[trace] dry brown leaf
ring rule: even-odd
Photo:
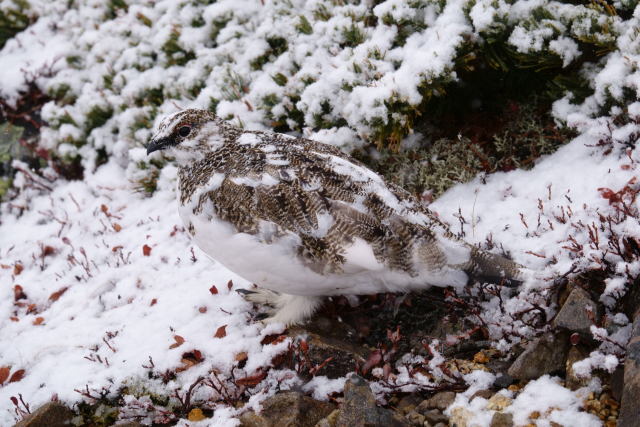
[[[233,286],[233,284],[232,280],[229,280],[227,284],[228,289],[231,290]]]
[[[53,302],[57,301],[63,294],[67,291],[68,287],[64,287],[53,293],[49,296],[49,300]]]
[[[198,311],[201,313],[205,313],[207,312],[207,308],[206,306],[203,306],[199,307]]]
[[[8,379],[10,371],[10,368],[5,366],[1,367],[0,368],[0,385],[1,385]]]
[[[23,299],[27,299],[27,295],[25,294],[22,286],[20,285],[15,285],[14,288],[14,301],[17,301]]]
[[[214,284],[209,290],[211,294],[215,295],[218,294],[218,290],[216,286]]]
[[[142,249],[143,251],[143,255],[146,256],[150,256],[152,248],[149,245],[145,244]]]
[[[33,325],[41,325],[44,321],[45,319],[42,317],[38,317],[34,320]]]
[[[218,328],[214,336],[216,338],[222,338],[226,336],[226,326],[228,325],[223,325]]]
[[[236,354],[234,358],[236,361],[240,362],[248,359],[248,356],[246,352],[243,352]]]
[[[157,299],[155,298],[154,297],[151,301],[150,306],[154,306],[157,302]]]
[[[114,223],[112,226],[114,230],[114,231],[119,232],[122,230],[122,226],[117,223]]]
[[[172,349],[176,348],[182,345],[185,341],[186,340],[182,337],[178,335],[175,335],[174,337],[175,343],[170,346],[169,348]]]
[[[22,264],[18,263],[17,262],[14,266],[13,273],[15,276],[20,275],[23,270],[24,270],[24,266]]]
[[[236,384],[238,385],[249,386],[254,386],[258,384],[265,378],[266,378],[267,374],[266,372],[259,372],[257,374],[236,380]]]

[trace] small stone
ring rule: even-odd
[[[434,427],[447,427],[447,424],[443,423],[438,423],[433,426]],[[426,427],[431,427],[430,425],[428,426],[426,424],[428,423],[425,423],[425,426]]]
[[[476,398],[479,397],[489,400],[495,393],[494,392],[490,390],[485,389],[483,390],[479,390],[473,394],[469,400],[472,401]]]
[[[427,408],[432,409],[437,409],[443,411],[452,404],[456,397],[456,393],[449,391],[446,391],[437,393],[427,400]]]
[[[507,373],[505,372],[500,375],[496,376],[493,386],[498,389],[508,388],[507,387],[514,383],[514,378]]]
[[[493,415],[490,425],[490,427],[513,427],[514,425],[513,418],[513,414],[509,413],[497,412]]]
[[[568,350],[568,341],[563,334],[548,334],[531,341],[523,353],[517,358],[509,369],[507,374],[516,379],[536,379],[543,375],[564,370],[566,357]]]
[[[420,427],[424,426],[425,420],[425,416],[415,411],[410,411],[406,416],[407,420],[414,426]]]
[[[15,425],[15,427],[60,427],[69,425],[73,414],[69,408],[58,402],[48,402],[36,410],[30,415]]]
[[[590,336],[590,328],[593,322],[588,311],[591,310],[593,316],[597,322],[600,316],[600,309],[598,305],[592,301],[588,293],[580,288],[577,287],[572,290],[567,299],[552,322],[553,327],[565,328],[571,331],[578,332],[585,335]]]
[[[350,378],[346,381],[344,389],[344,401],[335,423],[335,427],[355,427],[374,426],[407,427],[411,425],[407,420],[394,412],[388,409],[378,407],[374,396],[367,381],[357,375]]]
[[[427,411],[423,413],[425,420],[432,424],[436,424],[441,422],[446,423],[450,419],[440,411],[436,409],[432,409]]]
[[[421,399],[417,395],[411,394],[404,397],[395,405],[398,410],[404,414],[407,414],[411,412],[421,403]]]
[[[474,416],[472,412],[462,407],[456,407],[451,410],[451,416],[449,420],[449,427],[470,427],[469,421]]]
[[[240,418],[241,426],[248,427],[285,426],[296,427],[312,427],[319,421],[331,413],[336,408],[333,404],[316,400],[297,392],[284,392],[271,397],[265,400],[262,404],[262,410],[259,415],[252,412],[244,413]]]
[[[498,393],[490,398],[487,404],[487,409],[492,410],[498,411],[502,411],[512,404],[512,399],[502,394]]]
[[[572,390],[576,390],[579,388],[586,386],[589,382],[589,378],[585,378],[577,376],[573,368],[573,364],[586,358],[588,355],[577,346],[572,346],[569,350],[567,357],[566,364],[566,387]]]

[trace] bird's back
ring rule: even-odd
[[[335,147],[306,139],[266,132],[247,132],[229,127],[222,145],[199,160],[180,169],[180,191],[181,213],[195,237],[216,232],[201,230],[209,224],[223,225],[231,231],[245,236],[245,257],[252,257],[252,252],[267,248],[266,254],[280,255],[298,266],[282,267],[283,260],[273,263],[273,268],[282,271],[270,273],[268,264],[259,266],[237,259],[242,253],[212,248],[209,254],[242,275],[264,286],[274,288],[295,294],[371,293],[390,290],[404,290],[432,285],[454,285],[466,282],[466,272],[475,270],[509,276],[517,266],[504,258],[482,252],[456,239],[436,216],[408,192],[390,183]],[[292,289],[291,283],[306,282],[312,289]]]

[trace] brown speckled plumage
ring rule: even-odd
[[[500,257],[480,251],[456,240],[443,223],[411,194],[375,175],[356,160],[332,146],[303,138],[296,138],[269,132],[243,131],[202,110],[185,110],[163,121],[154,140],[172,141],[173,152],[179,159],[179,199],[182,206],[190,210],[187,215],[228,224],[235,233],[244,233],[269,246],[285,236],[294,236],[298,243],[293,255],[305,266],[317,274],[345,278],[344,269],[349,262],[347,251],[357,239],[364,242],[387,273],[406,275],[407,280],[414,280],[425,270],[436,272],[448,268],[492,276],[518,277],[519,266]],[[442,239],[454,241],[471,255],[463,264],[449,265],[446,251],[442,249]],[[192,128],[188,138],[181,138],[176,132],[186,124]],[[189,222],[188,227],[191,233],[198,233],[197,228]],[[293,282],[301,277],[291,277]],[[380,289],[372,287],[372,293]]]

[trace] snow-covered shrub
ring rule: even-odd
[[[508,99],[503,95],[543,90],[561,97],[567,88],[587,96],[594,91],[586,83],[592,75],[606,67],[619,40],[632,38],[634,20],[622,4],[617,8],[598,4],[586,6],[550,1],[532,2],[476,1],[385,1],[378,4],[357,1],[337,4],[328,0],[280,2],[223,1],[210,4],[205,1],[82,1],[69,4],[34,0],[29,3],[3,1],[39,18],[29,29],[10,40],[1,53],[16,62],[0,72],[0,96],[10,104],[17,102],[25,88],[22,74],[48,66],[53,75],[37,79],[37,85],[53,99],[41,112],[48,126],[42,130],[40,147],[80,160],[89,168],[114,155],[123,165],[130,161],[129,150],[146,144],[156,117],[182,107],[193,106],[215,110],[220,116],[244,127],[302,132],[351,150],[367,142],[396,149],[420,122],[437,121],[438,105],[444,99],[459,104],[482,103],[484,98]],[[466,85],[485,88],[483,93],[457,91]],[[617,101],[624,91],[608,90]],[[577,71],[583,78],[574,78]]]

